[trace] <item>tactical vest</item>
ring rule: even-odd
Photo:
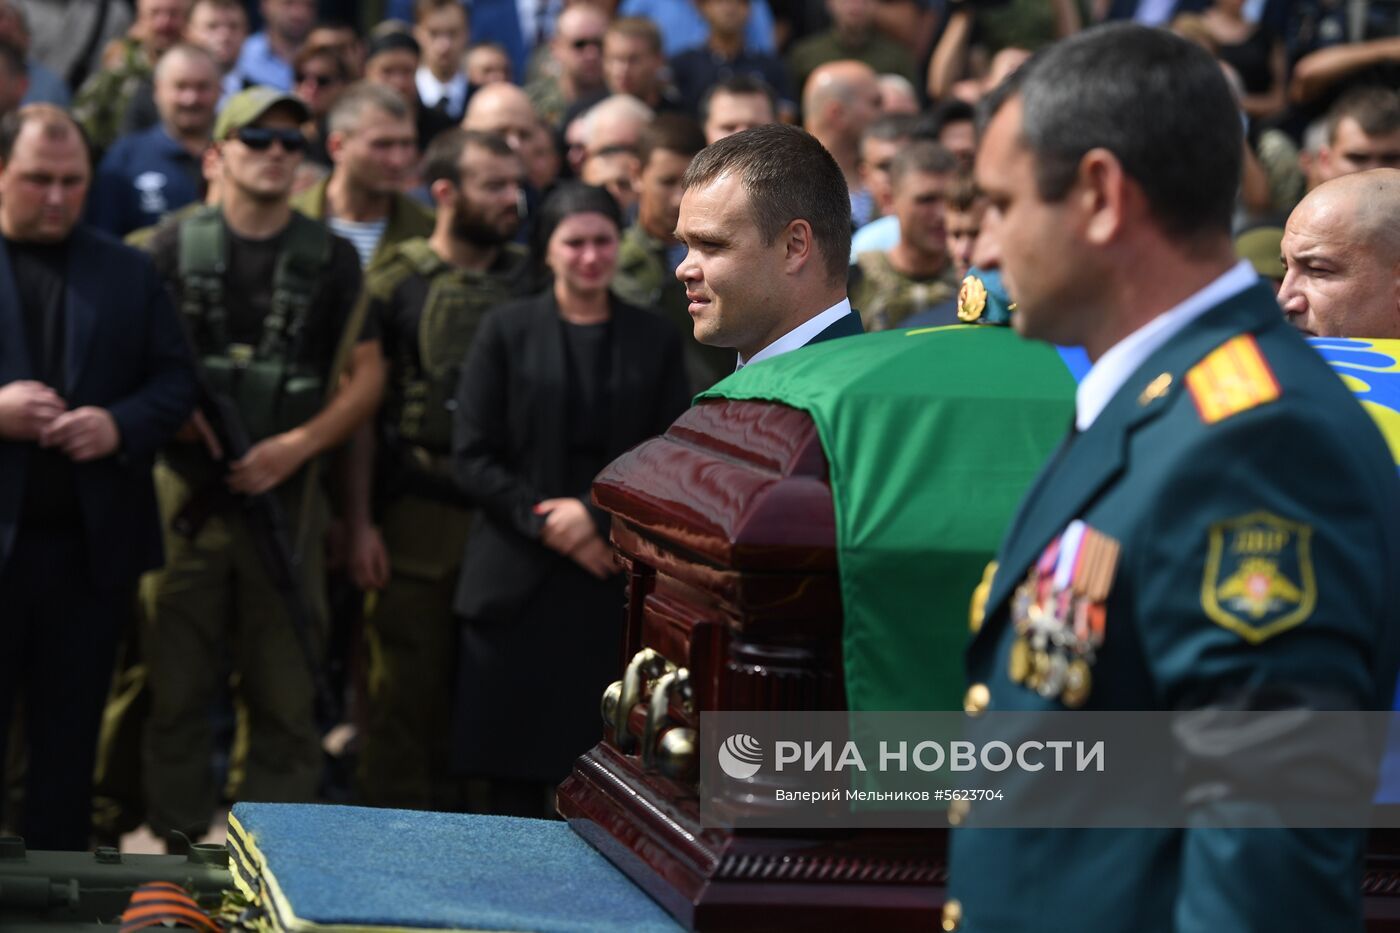
[[[386,423],[398,443],[421,449],[434,456],[450,453],[453,415],[458,380],[468,351],[486,311],[523,293],[525,258],[518,246],[506,245],[506,270],[481,272],[453,267],[434,252],[426,239],[416,238],[401,242],[370,275],[369,286],[375,294],[388,295],[409,275],[417,275],[429,283],[418,327],[415,356],[408,347],[401,347],[394,362],[394,378],[385,408]]]
[[[914,281],[899,273],[890,262],[888,254],[882,251],[867,251],[858,254],[857,263],[864,279],[853,298],[853,304],[858,305],[863,325],[868,332],[898,327],[903,320],[954,297],[956,286],[942,279],[927,281]]]
[[[274,271],[271,301],[257,346],[229,341],[225,288],[228,259],[227,235],[221,212],[215,207],[199,211],[181,225],[179,236],[179,270],[184,314],[212,389],[228,396],[239,409],[253,442],[292,429],[313,417],[323,407],[325,396],[324,375],[300,360],[312,299],[331,259],[331,236],[323,226],[294,212]]]

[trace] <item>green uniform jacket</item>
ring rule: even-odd
[[[799,94],[811,73],[823,64],[841,60],[854,60],[864,62],[879,74],[896,74],[904,77],[917,87],[921,84],[917,75],[915,61],[907,49],[898,43],[873,32],[864,42],[847,43],[830,30],[799,41],[788,54],[787,64],[794,81],[794,87]]]
[[[860,253],[855,264],[861,273],[857,276],[853,273],[849,293],[853,307],[858,310],[865,330],[869,332],[909,326],[905,321],[948,302],[957,295],[960,282],[955,266],[950,260],[939,275],[930,278],[916,279],[898,271],[891,261],[889,252],[875,250]]]
[[[1075,519],[1118,542],[1120,550],[1102,606],[1104,637],[1091,667],[1092,685],[1078,701],[1088,710],[1183,710],[1218,704],[1247,710],[1266,702],[1337,709],[1390,710],[1400,656],[1400,483],[1382,436],[1331,368],[1286,324],[1270,291],[1258,284],[1207,312],[1157,350],[1125,383],[1093,424],[1057,451],[1023,502],[1003,544],[967,656],[970,710],[1058,710],[1064,694],[1047,698],[1012,675],[1019,588]],[[1362,830],[1152,830],[963,829],[952,832],[949,888],[964,931],[1251,931],[1360,929]],[[1249,363],[1251,335],[1278,388],[1272,401],[1266,372],[1238,383],[1209,378],[1209,362]],[[1247,610],[1250,590],[1241,591],[1249,559],[1276,597]]]
[[[553,127],[558,127],[571,103],[565,96],[556,79],[552,76],[542,76],[527,83],[524,88],[535,111],[543,121]]]
[[[434,226],[434,213],[420,203],[402,194],[394,194],[387,225],[373,255],[372,261],[380,259],[389,247],[411,238],[431,236]],[[311,218],[322,221],[327,218],[327,178],[293,197],[291,201],[291,206]]]
[[[127,110],[135,94],[144,83],[152,79],[154,70],[139,40],[127,37],[119,40],[119,61],[90,76],[76,92],[72,107],[73,118],[82,126],[95,150],[100,153],[110,147],[120,134]]]
[[[620,245],[618,265],[612,288],[615,294],[630,304],[655,313],[672,323],[682,338],[688,375],[694,392],[704,391],[735,370],[735,354],[732,349],[706,346],[696,341],[684,287],[667,263],[664,244],[644,231],[639,223],[634,223],[623,235]]]

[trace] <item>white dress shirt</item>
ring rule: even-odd
[[[439,101],[446,98],[446,114],[458,119],[464,114],[468,85],[465,75],[460,71],[446,82],[438,80],[426,66],[421,66],[416,73],[416,84],[419,95],[424,105],[430,108],[436,107]]]
[[[1076,396],[1076,427],[1081,431],[1087,430],[1129,378],[1152,354],[1193,321],[1212,308],[1244,291],[1259,279],[1251,263],[1242,260],[1224,274],[1173,308],[1155,318],[1116,344],[1101,356],[1078,385]]]
[[[799,325],[753,355],[751,359],[745,360],[740,354],[735,371],[748,365],[778,356],[804,346],[814,337],[841,318],[853,312],[848,297],[821,313]]]

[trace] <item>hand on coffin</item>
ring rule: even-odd
[[[595,533],[569,556],[584,569],[599,579],[606,579],[617,573],[620,568],[614,551],[610,544]]]

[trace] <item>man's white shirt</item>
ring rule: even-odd
[[[438,80],[426,66],[421,66],[416,73],[416,84],[419,95],[424,105],[430,108],[436,107],[440,100],[446,99],[446,110],[449,115],[461,116],[464,112],[468,88],[467,78],[460,71],[446,82]]]
[[[748,365],[778,356],[804,346],[813,338],[844,316],[853,313],[848,297],[827,310],[799,325],[756,353],[752,358],[746,360],[739,356],[736,367],[736,371]]]

